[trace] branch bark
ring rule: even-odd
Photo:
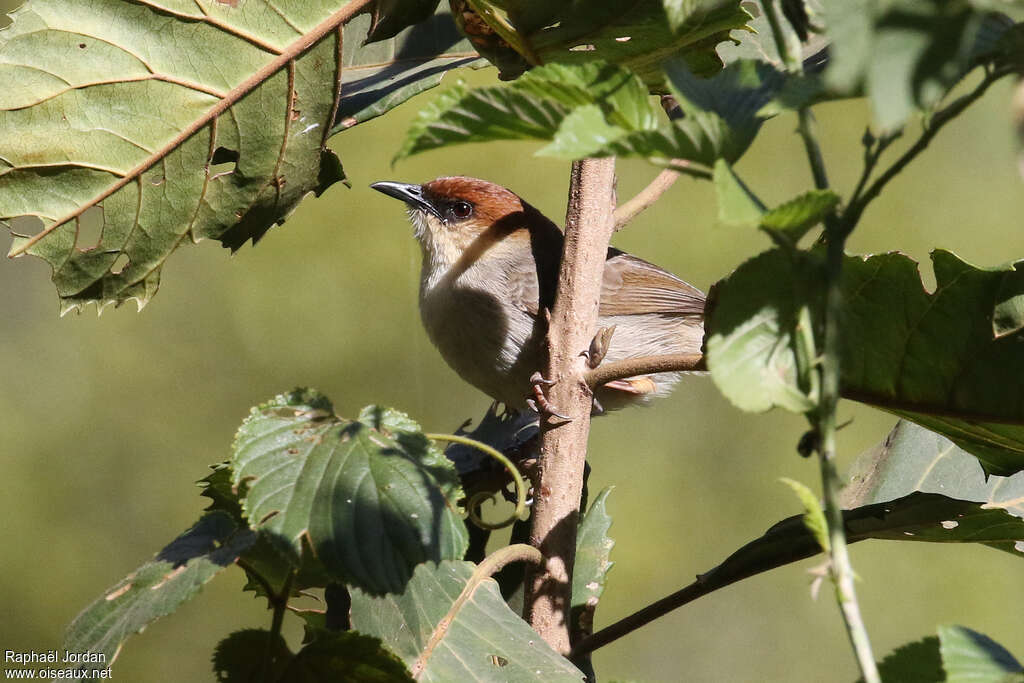
[[[614,228],[614,158],[584,160],[573,163],[566,220],[565,241],[555,303],[549,319],[547,377],[557,382],[549,390],[549,399],[560,412],[573,416],[569,422],[550,417],[541,422],[541,449],[534,486],[534,509],[530,543],[541,550],[544,560],[542,566],[528,575],[525,584],[525,618],[553,649],[566,655],[570,651],[569,618],[572,573],[593,393],[585,382],[586,363],[580,352],[587,348],[596,331],[601,282],[609,241]]]
[[[615,231],[620,230],[634,218],[655,203],[680,177],[680,172],[673,168],[669,168],[662,171],[653,179],[649,185],[628,201],[618,206],[614,213]],[[678,159],[677,163],[683,161]]]

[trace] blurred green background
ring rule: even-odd
[[[0,351],[5,359],[0,397],[0,477],[4,491],[0,505],[0,651],[59,648],[64,627],[80,610],[189,526],[205,505],[193,483],[227,455],[234,431],[251,406],[295,385],[314,385],[332,398],[340,415],[353,416],[364,404],[379,403],[405,410],[430,431],[448,431],[483,412],[490,401],[447,369],[420,327],[416,302],[420,253],[399,205],[366,187],[375,180],[423,181],[439,175],[472,174],[508,186],[560,222],[564,214],[568,165],[531,156],[538,146],[524,143],[461,146],[388,165],[403,132],[431,93],[332,139],[354,187],[334,186],[322,199],[307,199],[287,223],[233,257],[213,243],[184,247],[167,262],[159,295],[139,314],[132,307],[60,317],[47,266],[30,257],[0,263]],[[798,501],[775,480],[786,475],[817,487],[817,466],[797,456],[794,447],[804,428],[803,418],[779,412],[748,416],[730,406],[707,379],[694,378],[654,406],[596,420],[591,445],[592,493],[611,483],[615,566],[597,614],[598,628],[684,585],[777,520],[800,511]],[[702,599],[598,652],[594,661],[601,680],[690,681],[853,681],[857,676],[837,609],[827,589],[813,602],[808,572],[821,558],[773,571]],[[931,247],[944,247],[982,267],[1024,257],[1024,201],[1009,113],[1010,86],[1002,83],[962,120],[951,125],[869,210],[849,246],[860,254],[900,249],[923,262],[925,283],[934,282],[926,257]],[[981,547],[867,541],[852,547],[863,610],[878,657],[951,621],[980,630],[1024,657],[1022,559]],[[265,604],[242,592],[242,571],[230,568],[185,607],[127,642],[113,672],[116,681],[211,681],[209,662],[215,643],[236,629],[269,625]],[[719,225],[711,184],[683,178],[662,201],[615,237],[615,245],[658,263],[704,289],[769,244],[761,234]],[[769,204],[787,199],[812,185],[792,116],[771,120],[737,170]],[[834,184],[848,194],[861,168],[860,136],[868,119],[864,101],[817,106],[826,159]],[[854,420],[840,435],[842,465],[885,436],[893,417],[844,401],[839,420]],[[642,162],[619,162],[619,195],[625,200],[657,173]],[[466,74],[474,82],[491,82],[492,72]],[[286,634],[297,644],[301,629],[293,622]],[[0,11],[18,4],[0,0]]]

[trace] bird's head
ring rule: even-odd
[[[407,204],[415,235],[420,242],[426,259],[439,266],[450,266],[471,256],[474,261],[493,249],[492,255],[528,243],[531,223],[547,220],[539,212],[506,188],[483,180],[459,176],[438,178],[421,185],[387,181],[373,183],[371,187],[387,195],[401,200]]]

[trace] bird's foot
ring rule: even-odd
[[[611,339],[616,328],[615,324],[608,327],[603,327],[599,329],[591,341],[588,349],[579,354],[586,357],[589,368],[593,369],[598,367],[605,357],[609,348]]]
[[[526,399],[527,405],[533,410],[539,414],[547,414],[564,420],[571,421],[571,417],[558,412],[558,408],[548,400],[542,387],[555,385],[557,381],[544,378],[539,371],[533,373],[530,378],[530,382],[532,386],[532,396]]]

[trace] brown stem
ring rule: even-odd
[[[617,232],[643,211],[655,203],[661,196],[666,191],[678,180],[680,173],[672,167],[664,170],[653,179],[650,184],[629,200],[616,208],[614,214],[615,228]],[[674,163],[686,163],[676,159]]]
[[[614,157],[575,162],[572,168],[564,246],[555,303],[549,321],[547,378],[557,380],[548,397],[560,412],[573,416],[568,422],[552,418],[541,420],[541,448],[534,485],[534,507],[530,543],[540,549],[545,559],[542,567],[530,573],[525,582],[525,617],[551,647],[562,654],[570,652],[569,623],[571,580],[593,394],[584,380],[585,358],[579,353],[587,348],[595,333],[604,263],[614,224]]]
[[[648,356],[627,359],[603,364],[598,367],[587,372],[585,378],[588,385],[593,388],[615,380],[638,376],[663,372],[696,371],[706,370],[705,357],[699,353],[671,354]]]

